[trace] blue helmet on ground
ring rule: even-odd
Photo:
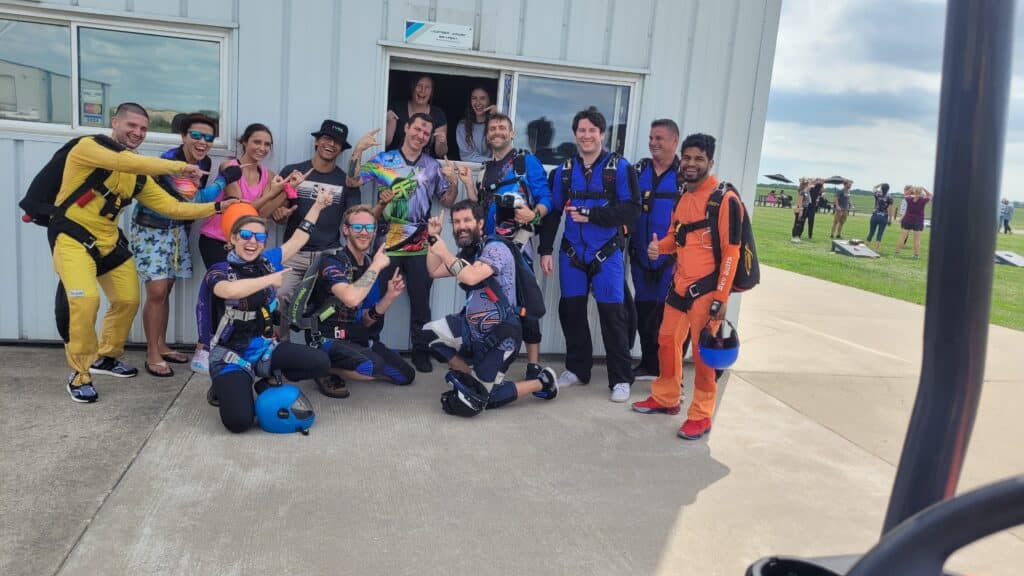
[[[724,323],[730,326],[730,335],[726,337],[722,335],[724,326],[720,326],[716,334],[711,332],[710,323],[701,330],[698,344],[700,357],[704,364],[717,370],[722,370],[731,367],[738,358],[739,348],[739,337],[734,327],[727,319]]]
[[[315,418],[311,403],[298,387],[288,384],[270,387],[258,395],[255,404],[255,411],[260,427],[267,432],[283,434],[288,433],[300,432],[305,435],[314,422]]]

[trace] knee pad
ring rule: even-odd
[[[442,394],[441,399],[442,408],[447,414],[464,417],[472,417],[477,415],[486,408],[489,395],[485,387],[471,375],[451,370],[446,374],[446,381],[452,385],[453,389]]]
[[[400,385],[407,385],[412,383],[415,377],[416,372],[412,367],[404,363],[401,365],[384,365],[383,370],[383,375],[394,383]]]
[[[428,323],[424,325],[422,331],[429,343],[428,348],[432,356],[439,362],[446,363],[455,355],[462,345],[462,339],[454,335],[448,323],[447,318],[442,318]]]
[[[496,409],[508,404],[516,400],[518,396],[516,385],[512,381],[505,380],[493,387],[489,396],[488,402],[486,406],[487,409]]]

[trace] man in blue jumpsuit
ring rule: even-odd
[[[539,228],[543,217],[551,211],[551,196],[547,178],[542,164],[534,155],[513,147],[515,135],[511,118],[501,113],[494,113],[488,118],[485,128],[486,139],[494,157],[484,164],[478,184],[473,184],[468,168],[459,172],[468,192],[469,199],[479,203],[484,210],[485,218],[484,233],[488,236],[499,236],[510,240],[520,247],[527,262],[532,266],[534,259],[533,235]],[[528,361],[526,379],[536,379],[541,370],[539,360],[541,336],[538,318],[526,317],[521,320],[523,341],[526,347]]]
[[[623,228],[636,221],[639,208],[635,171],[629,162],[603,148],[606,126],[605,117],[593,107],[576,114],[572,122],[578,153],[556,169],[552,182],[552,213],[544,221],[539,250],[542,268],[547,276],[553,273],[553,253],[554,240],[563,212],[566,218],[559,255],[559,275],[560,285],[559,316],[566,343],[566,370],[559,378],[559,386],[590,382],[593,362],[593,347],[587,320],[587,296],[593,291],[599,314],[601,331],[606,353],[611,401],[627,402],[633,380],[630,352],[632,313],[627,303],[627,289],[625,280]]]
[[[675,261],[673,255],[664,255],[653,261],[647,258],[647,246],[655,233],[659,239],[667,235],[674,206],[679,196],[677,178],[679,159],[676,153],[679,143],[679,128],[672,119],[658,119],[651,123],[649,135],[649,149],[652,157],[642,159],[636,166],[641,207],[630,237],[630,264],[635,294],[635,307],[642,354],[639,364],[632,369],[635,378],[655,378],[658,374],[658,333]]]

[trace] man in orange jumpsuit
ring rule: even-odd
[[[703,363],[697,345],[700,333],[711,318],[715,329],[724,318],[738,260],[741,239],[742,203],[734,191],[727,192],[723,198],[717,217],[721,263],[716,263],[711,238],[711,228],[706,216],[709,198],[719,185],[718,179],[709,173],[714,164],[715,138],[704,134],[692,134],[683,141],[678,176],[684,187],[672,216],[669,236],[659,239],[655,233],[648,247],[648,257],[653,260],[661,255],[676,254],[676,266],[658,335],[660,376],[651,384],[651,397],[633,404],[633,410],[646,414],[663,413],[673,415],[679,413],[683,372],[680,350],[689,332],[695,366],[695,393],[686,418],[677,435],[685,439],[696,440],[710,432],[717,391],[714,369]]]

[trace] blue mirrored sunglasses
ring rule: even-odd
[[[241,239],[246,241],[250,240],[254,238],[258,242],[265,243],[267,239],[268,234],[264,232],[254,232],[250,230],[242,229],[244,230],[239,230],[238,234]]]
[[[354,232],[358,233],[364,231],[370,232],[374,232],[376,227],[376,223],[361,224],[363,223],[358,223],[354,224],[347,224]]]
[[[216,137],[212,134],[203,133],[198,131],[190,131],[189,136],[194,140],[204,140],[209,143],[213,142]]]

